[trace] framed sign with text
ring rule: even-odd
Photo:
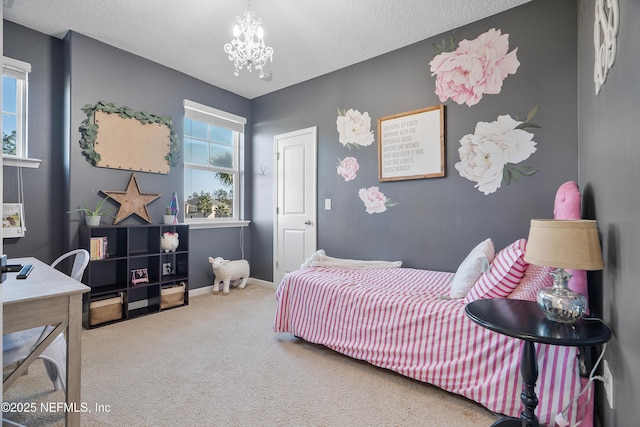
[[[378,136],[379,140],[378,149],[379,181],[389,181],[441,177],[445,176],[445,125],[444,104],[378,118]]]

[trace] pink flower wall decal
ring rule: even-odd
[[[520,64],[516,56],[517,48],[508,53],[509,46],[507,34],[502,35],[500,30],[491,29],[474,40],[464,40],[460,42],[458,48],[452,52],[444,52],[434,57],[430,64],[431,75],[436,77],[436,93],[442,102],[450,99],[459,104],[465,103],[469,106],[477,104],[484,94],[496,94],[500,93],[504,79],[510,74],[515,74]]]
[[[356,178],[357,171],[359,170],[359,165],[357,159],[353,157],[347,157],[341,161],[337,167],[337,173],[345,179],[345,181],[350,181]]]
[[[361,188],[359,191],[359,197],[363,202],[366,208],[366,212],[370,214],[377,213],[381,213],[386,211],[388,207],[394,206],[398,203],[393,200],[388,198],[381,192],[377,186],[373,186],[368,188]]]
[[[535,112],[535,108],[529,115],[525,121],[518,121],[507,115],[499,116],[495,122],[478,122],[474,134],[465,135],[460,141],[461,146],[458,150],[461,159],[455,166],[461,176],[470,180],[476,182],[475,188],[487,195],[496,191],[504,180],[508,186],[512,180],[518,182],[520,176],[529,176],[535,174],[538,170],[525,166],[515,166],[525,160],[536,151],[536,143],[532,140],[533,135],[524,129],[539,127],[528,122]]]

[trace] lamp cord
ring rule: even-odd
[[[598,367],[604,356],[606,349],[606,343],[604,343],[602,350],[591,371],[588,377],[588,381],[577,395],[563,408],[561,412],[556,415],[555,420],[559,427],[565,427],[571,425],[566,419],[566,417],[569,406],[579,399],[587,390],[591,391],[590,384],[596,380],[603,382],[605,382],[603,377],[599,375],[594,375]],[[602,319],[591,317],[587,317],[583,316],[582,319],[590,321],[598,321],[606,326],[606,323]],[[592,397],[592,393],[589,394],[585,404],[589,402]],[[582,425],[582,419],[573,426],[576,427]]]
[[[239,241],[241,253],[241,259],[245,259],[244,250],[244,227],[240,226],[240,230]]]
[[[20,220],[20,228],[21,232],[20,235],[24,237],[24,231],[26,230],[25,226],[25,222],[26,210],[24,204],[24,195],[23,172],[23,168],[19,161],[17,168],[16,166],[17,172],[17,177],[18,203],[21,209],[20,214],[21,215]]]

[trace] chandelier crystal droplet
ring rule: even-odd
[[[245,11],[242,18],[237,15],[236,20],[237,24],[234,27],[233,31],[234,39],[229,43],[225,44],[224,50],[229,56],[229,60],[234,62],[235,70],[233,75],[238,76],[240,70],[246,67],[250,73],[254,69],[259,70],[259,77],[263,79],[265,75],[263,68],[267,61],[272,61],[273,49],[265,45],[263,38],[262,19],[256,19],[254,12],[250,10],[250,3],[249,10]]]

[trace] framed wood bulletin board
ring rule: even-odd
[[[143,112],[137,112],[126,106],[117,106],[110,102],[100,101],[94,105],[87,104],[81,110],[88,116],[82,122],[79,128],[81,133],[80,146],[87,161],[94,166],[166,174],[170,172],[170,167],[178,164],[180,149],[180,142],[173,127],[173,119]]]
[[[146,124],[134,119],[124,119],[115,114],[109,114],[102,111],[95,111],[95,123],[99,124],[99,129],[94,149],[100,154],[101,160],[95,165],[101,167],[167,174],[170,168],[165,158],[170,149],[170,129],[165,125],[154,123]]]
[[[378,118],[378,136],[379,140],[378,149],[379,181],[389,181],[441,177],[445,176],[445,162],[444,105],[439,105]]]

